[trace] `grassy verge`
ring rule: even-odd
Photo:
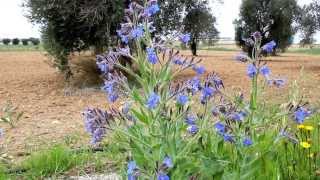
[[[115,151],[119,151],[110,146],[107,146],[103,149],[99,149],[97,152],[89,148],[77,149],[72,149],[65,145],[57,145],[48,148],[48,149],[33,153],[27,158],[19,164],[11,164],[13,165],[4,164],[0,162],[0,179],[44,179],[49,177],[54,179],[63,177],[78,176],[90,174],[97,174],[102,173],[106,174],[118,171],[123,161],[123,157],[119,156]]]
[[[313,55],[320,55],[320,48],[311,48],[313,49],[307,48],[297,48],[293,49],[289,49],[289,51],[287,52],[294,53],[304,54]]]
[[[40,45],[35,46],[33,45],[26,45],[28,46],[20,45],[0,45],[0,52],[4,52],[25,51],[42,51],[42,46]]]

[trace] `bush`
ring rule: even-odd
[[[22,44],[25,46],[27,46],[29,43],[29,39],[21,39]]]
[[[40,44],[40,39],[38,38],[30,38],[29,40],[32,44],[36,46]]]
[[[11,41],[11,40],[12,39],[6,38],[2,40],[2,43],[5,45],[9,45]]]
[[[19,45],[20,41],[20,39],[16,38],[15,37],[12,41],[12,44],[15,45]]]
[[[258,32],[253,33],[251,41],[254,49],[252,59],[243,53],[236,56],[239,63],[247,63],[247,75],[251,83],[251,91],[246,99],[242,93],[230,97],[225,90],[223,82],[216,73],[206,72],[205,68],[198,63],[202,62],[194,58],[181,55],[170,47],[166,47],[174,42],[156,42],[147,31],[143,29],[138,23],[145,24],[151,21],[152,17],[157,10],[154,0],[146,4],[145,9],[132,7],[128,13],[128,17],[133,17],[140,12],[149,12],[148,16],[144,16],[134,19],[136,24],[129,26],[122,25],[119,31],[120,36],[136,41],[137,52],[131,55],[129,49],[122,48],[97,57],[97,64],[103,75],[105,82],[103,89],[107,95],[110,109],[106,110],[95,108],[88,108],[84,113],[86,131],[91,135],[91,143],[98,146],[107,135],[110,146],[122,148],[116,155],[121,155],[128,159],[127,165],[121,165],[123,178],[134,179],[275,179],[316,179],[318,167],[320,162],[317,156],[319,150],[319,130],[316,120],[320,117],[312,117],[311,113],[296,91],[289,95],[289,102],[282,106],[265,102],[262,90],[269,86],[275,89],[285,86],[285,81],[272,74],[270,69],[263,58],[263,54],[271,54],[276,46],[274,41],[269,42],[261,47],[262,34]],[[139,68],[139,73],[135,73],[130,67],[123,65],[118,61],[121,55],[134,60]],[[127,78],[113,68],[118,67],[135,77],[138,85],[129,85]],[[195,76],[188,79],[181,80],[175,79],[186,75],[185,70],[193,70]],[[117,109],[110,104],[122,99],[124,103],[123,108]],[[181,39],[184,43],[188,43],[188,39]],[[141,42],[145,43],[145,48],[140,46]],[[296,86],[292,88],[297,90]]]

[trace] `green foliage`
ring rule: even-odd
[[[25,46],[29,45],[29,39],[21,39],[22,44]]]
[[[317,29],[320,30],[320,2],[317,0],[313,0],[310,6],[312,12],[310,13],[314,14],[312,15],[316,17],[317,25]]]
[[[61,174],[62,173],[77,165],[82,163],[83,159],[79,156],[77,156],[71,152],[68,148],[61,146],[57,146],[53,147],[48,150],[39,152],[31,155],[27,160],[23,162],[23,167],[27,170],[24,176],[34,179],[37,179]]]
[[[262,41],[262,45],[270,41],[270,40],[274,40],[277,44],[277,48],[283,51],[292,43],[292,38],[296,31],[293,25],[296,19],[296,15],[298,15],[298,6],[296,0],[243,0],[240,10],[240,15],[239,19],[235,20],[236,35],[235,39],[238,45],[243,46],[245,42],[241,40],[244,37],[250,37],[251,33],[257,31],[266,34],[264,35],[270,34],[264,37]]]
[[[109,46],[110,40],[110,36],[115,35],[117,26],[123,15],[123,7],[124,3],[123,0],[96,0],[92,1],[84,0],[71,0],[73,1],[65,0],[26,0],[24,6],[28,8],[29,10],[28,18],[33,22],[41,25],[42,35],[44,37],[44,47],[47,52],[55,58],[59,69],[65,72],[67,76],[70,75],[67,56],[72,52],[87,49],[90,47],[94,47],[97,52],[102,52],[104,48]]]
[[[29,38],[29,41],[35,46],[39,45],[40,43],[40,39],[38,38]]]
[[[11,41],[12,40],[8,38],[4,38],[3,40],[2,38],[2,43],[5,45],[9,45]]]
[[[15,45],[19,45],[20,41],[21,40],[17,38],[13,38],[15,39],[12,39],[12,44]]]
[[[301,8],[299,13],[300,13],[298,17],[298,27],[301,32],[301,39],[300,44],[303,46],[308,45],[312,45],[315,41],[314,37],[313,37],[316,32],[317,28],[317,18],[315,14],[312,9],[312,5],[311,5],[306,6],[305,4],[305,6]]]

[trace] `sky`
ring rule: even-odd
[[[24,0],[0,0],[0,39],[8,37],[9,38],[21,38],[36,37],[40,37],[39,28],[38,26],[32,25],[24,15],[26,12],[21,6]],[[220,33],[220,37],[225,37],[234,38],[234,30],[233,21],[238,17],[240,4],[241,4],[241,0],[224,0],[222,4],[216,3],[212,3],[217,0],[209,0],[212,4],[212,9],[217,18],[217,27]],[[313,0],[298,0],[298,4],[302,5],[310,3]],[[318,40],[317,43],[320,43],[320,32],[315,36]],[[299,34],[298,36],[297,34],[296,41],[298,41]]]

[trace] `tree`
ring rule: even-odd
[[[29,41],[34,45],[35,45],[35,46],[40,44],[40,39],[39,38],[35,38],[31,37],[30,39],[29,37]]]
[[[312,8],[312,5],[301,7],[298,19],[298,29],[300,30],[301,34],[301,38],[302,38],[300,42],[301,46],[310,45],[314,43],[315,41],[314,37],[313,37],[316,32],[317,28],[317,18]]]
[[[262,45],[263,45],[273,39],[277,44],[277,48],[283,51],[292,43],[292,38],[296,31],[295,27],[293,24],[296,20],[296,16],[298,13],[299,8],[297,4],[297,0],[243,0],[240,9],[240,15],[239,19],[235,20],[235,25],[236,35],[235,39],[240,46],[244,46],[244,41],[242,40],[246,37],[250,37],[251,33],[257,31],[261,32],[263,34]]]
[[[21,39],[22,44],[25,46],[27,46],[29,43],[29,39]]]
[[[210,9],[209,9],[204,5],[206,4],[199,4],[194,7],[190,8],[189,12],[188,13],[184,19],[184,31],[187,32],[191,33],[191,47],[192,53],[195,57],[197,54],[197,45],[200,39],[207,40],[217,38],[218,34],[218,32],[215,26],[216,20],[216,18],[210,13]]]
[[[158,2],[160,6],[161,12],[156,19],[155,24],[156,28],[159,33],[164,35],[171,34],[174,32],[187,32],[191,33],[192,39],[191,47],[195,56],[196,54],[197,44],[200,39],[211,40],[217,38],[218,32],[215,26],[216,19],[210,12],[209,5],[207,1],[201,0],[159,0]]]
[[[69,71],[67,57],[71,52],[84,50],[90,47],[94,47],[96,53],[100,53],[109,45],[111,36],[116,34],[116,29],[123,16],[124,0],[26,0],[24,6],[29,9],[29,14],[26,16],[33,22],[41,25],[44,46],[49,53],[54,56],[61,71]]]
[[[315,18],[315,19],[317,23],[317,29],[320,30],[320,1],[318,0],[313,0],[313,1],[310,6],[311,12]]]
[[[2,43],[5,45],[9,45],[11,41],[12,40],[8,38],[4,38],[3,40],[2,38]]]
[[[12,44],[15,45],[19,45],[20,41],[21,40],[17,38],[13,38],[15,39],[12,39]]]

